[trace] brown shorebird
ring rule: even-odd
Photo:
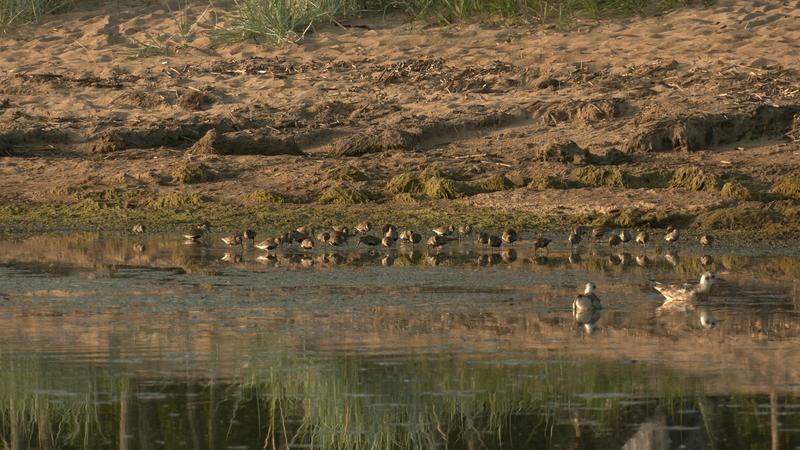
[[[383,247],[390,248],[393,246],[395,241],[389,236],[387,235],[382,238],[381,243]]]
[[[399,234],[396,228],[392,227],[391,227],[384,233],[384,237],[386,237],[392,240],[393,242],[398,240],[399,236]]]
[[[500,247],[503,241],[503,239],[495,235],[492,235],[488,236],[488,245],[491,247]]]
[[[318,233],[316,236],[316,240],[322,243],[328,243],[331,237],[330,233],[326,231],[325,231]]]
[[[422,240],[422,236],[421,234],[416,232],[412,232],[411,236],[411,240],[410,238],[412,244],[417,244],[421,242]]]
[[[222,237],[221,239],[225,244],[229,246],[242,245],[243,241],[242,240],[242,235],[238,234],[234,234],[236,235]]]
[[[299,233],[307,235],[309,235],[313,232],[312,231],[309,227],[304,226],[300,226],[295,229],[296,232]]]
[[[137,223],[138,224],[133,225],[132,229],[132,233],[135,234],[143,234],[145,231],[145,226],[141,224]]]
[[[334,231],[329,237],[326,243],[332,246],[339,246],[345,244],[347,241],[347,234],[342,232],[338,232]]]
[[[584,230],[579,228],[575,228],[568,237],[568,241],[570,244],[570,249],[572,250],[574,246],[579,245],[582,239],[582,235],[586,232]]]
[[[410,230],[403,230],[399,235],[399,239],[404,242],[409,242],[411,241],[411,237],[413,232]]]
[[[537,253],[539,249],[545,249],[549,254],[549,245],[552,241],[550,239],[543,237],[536,237],[533,241],[534,247],[534,251],[535,255]]]
[[[605,229],[601,227],[596,227],[598,228],[593,228],[591,234],[592,238],[596,240],[602,238],[604,235],[606,231]]]
[[[184,238],[190,241],[198,241],[204,237],[206,233],[210,232],[211,227],[209,222],[203,222],[202,224],[198,225],[192,229],[187,231],[183,234]]]
[[[645,248],[650,239],[649,233],[645,230],[642,230],[636,235],[635,240],[636,243],[643,246]]]
[[[709,266],[714,263],[714,259],[713,256],[709,255],[703,255],[700,259],[700,261],[701,265],[705,266]]]
[[[305,250],[310,250],[314,248],[314,241],[310,239],[305,239],[300,242],[300,247]]]
[[[612,234],[609,238],[608,241],[610,249],[611,248],[618,246],[622,242],[620,236],[616,234]]]
[[[254,230],[250,229],[246,229],[243,233],[243,239],[248,240],[252,242],[254,242],[256,236],[256,232]]]
[[[300,243],[305,240],[311,238],[310,234],[297,230],[301,229],[305,229],[305,227],[301,227],[296,230],[288,233],[289,238],[288,243],[296,242]]]
[[[372,228],[372,224],[368,221],[358,223],[355,227],[355,229],[358,233],[362,234],[365,234],[369,232]]]
[[[699,238],[699,242],[704,249],[707,246],[713,246],[714,237],[712,235],[708,234],[704,234]]]
[[[275,238],[268,238],[263,241],[257,244],[255,244],[255,247],[260,249],[263,250],[270,251],[275,249],[279,246]]]
[[[626,229],[622,229],[619,233],[619,238],[621,242],[623,245],[631,240],[632,237],[630,231]]]
[[[381,239],[371,235],[363,235],[359,236],[358,244],[357,245],[363,244],[369,246],[376,246],[381,244]]]
[[[471,225],[467,224],[463,225],[460,225],[457,230],[460,237],[462,237],[470,235],[472,231],[472,229]]]
[[[506,228],[503,232],[501,236],[501,240],[506,243],[508,244],[512,244],[518,240],[518,234],[516,230],[512,228]]]
[[[428,246],[433,247],[440,247],[444,245],[449,241],[447,237],[443,235],[435,234],[428,239],[427,244]]]
[[[451,226],[444,227],[446,226],[441,226],[433,229],[432,231],[438,236],[449,236],[454,230],[452,224]]]
[[[671,245],[678,240],[680,236],[679,233],[678,229],[671,225],[669,225],[667,229],[667,232],[664,237],[665,241],[670,245]]]
[[[338,233],[346,234],[345,235],[349,234],[349,230],[347,227],[340,225],[335,225],[330,228],[335,232]]]
[[[483,245],[488,245],[489,241],[489,234],[483,231],[480,231],[478,235],[477,242]]]

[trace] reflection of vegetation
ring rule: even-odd
[[[41,448],[81,447],[101,448],[127,434],[128,448],[163,439],[167,448],[202,447],[216,448],[222,439],[231,444],[280,448],[288,444],[344,449],[377,448],[430,448],[446,441],[458,447],[475,438],[491,446],[511,441],[510,448],[529,448],[535,444],[568,447],[585,438],[604,448],[618,447],[629,433],[630,426],[661,410],[682,420],[680,411],[693,408],[695,396],[702,392],[697,380],[669,375],[656,368],[639,365],[530,360],[504,364],[489,360],[466,361],[457,357],[416,356],[405,359],[339,355],[333,359],[270,351],[253,359],[236,380],[226,383],[192,380],[186,383],[132,378],[116,379],[116,375],[96,365],[66,365],[37,357],[26,360],[5,356],[0,361],[6,375],[0,384],[0,411],[5,442],[39,442]],[[570,418],[579,417],[585,423],[578,439]],[[755,439],[764,433],[759,423],[747,423]],[[647,397],[646,402],[628,402]],[[50,447],[41,444],[53,440]]]

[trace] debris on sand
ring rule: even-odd
[[[194,184],[206,182],[213,180],[214,176],[214,173],[210,167],[200,162],[187,162],[176,168],[172,173],[172,178],[173,182],[184,184]]]
[[[244,132],[218,133],[215,129],[211,129],[188,150],[186,154],[197,155],[231,155],[236,154],[241,155],[245,154],[258,155],[304,155],[294,140],[274,137],[268,135]]]
[[[746,186],[741,183],[737,181],[733,180],[725,183],[720,190],[720,194],[725,198],[740,200],[745,201],[752,199],[752,193]]]
[[[183,109],[191,111],[199,111],[207,108],[214,103],[214,99],[206,93],[190,89],[186,91],[178,97],[177,104]]]
[[[590,155],[588,151],[577,145],[574,141],[568,140],[559,140],[545,144],[537,150],[536,156],[538,160],[544,161],[566,163],[581,164],[585,163]]]
[[[364,189],[350,184],[342,183],[342,184],[331,187],[322,193],[319,199],[319,203],[346,204],[351,204],[368,203],[370,199],[369,193]]]
[[[714,174],[695,167],[683,167],[676,170],[669,185],[673,188],[681,188],[696,191],[717,191],[719,183],[718,177]]]
[[[796,200],[800,200],[800,175],[788,175],[783,177],[776,182],[771,190],[772,193]]]
[[[642,153],[680,150],[685,151],[693,151],[701,149],[708,149],[749,139],[749,140],[782,135],[791,127],[794,116],[800,109],[800,105],[777,106],[769,105],[760,105],[751,112],[738,112],[684,116],[664,119],[654,123],[628,141],[624,151],[631,153]]]
[[[342,156],[357,157],[372,153],[376,153],[388,150],[408,150],[412,149],[415,141],[414,136],[410,133],[404,131],[392,129],[379,131],[359,133],[342,138],[331,144],[331,154],[334,156]]]

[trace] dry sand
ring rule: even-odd
[[[226,12],[199,5],[187,10],[191,33],[180,38],[175,13],[153,7],[107,6],[57,15],[0,41],[0,172],[0,203],[46,202],[55,188],[137,188],[158,193],[195,192],[221,199],[240,198],[256,188],[317,200],[321,191],[342,182],[329,173],[336,168],[364,172],[359,187],[379,193],[389,178],[401,172],[436,167],[458,180],[476,182],[500,173],[521,187],[544,176],[574,176],[588,161],[544,153],[552,141],[570,140],[591,153],[590,168],[619,169],[628,174],[696,166],[727,180],[741,180],[756,190],[766,190],[781,176],[797,172],[800,162],[800,120],[792,118],[800,111],[800,1],[722,2],[710,8],[685,8],[659,17],[623,19],[591,23],[566,32],[552,27],[503,28],[469,24],[435,28],[393,17],[360,21],[366,28],[324,26],[298,44],[272,49],[248,42],[211,48],[209,31],[230,19]],[[641,189],[590,188],[572,191],[523,187],[456,200],[471,205],[559,214],[586,211],[601,213],[634,205],[646,212],[732,203],[718,193],[645,186]],[[171,174],[190,160],[203,161],[214,173],[212,180],[188,186],[172,180]],[[211,153],[238,153],[206,155],[189,149],[211,128],[218,134]],[[342,149],[368,153],[362,156],[339,156]],[[611,150],[621,151],[624,157],[603,159]]]

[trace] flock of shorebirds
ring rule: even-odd
[[[335,247],[347,245],[351,239],[356,238],[357,246],[382,247],[389,249],[397,245],[419,245],[424,239],[423,235],[412,230],[400,230],[392,224],[386,224],[380,229],[381,237],[371,234],[374,228],[371,222],[365,221],[356,225],[352,230],[344,226],[333,226],[316,234],[309,228],[302,226],[278,236],[268,238],[256,244],[256,232],[250,229],[220,238],[228,247],[244,246],[247,241],[259,249],[270,252],[282,247],[297,244],[302,250],[312,250],[317,244]],[[698,284],[669,285],[656,282],[653,286],[664,298],[662,309],[684,309],[691,308],[708,295],[716,277],[712,272],[704,272]],[[639,230],[634,236],[629,229],[621,229],[613,232],[604,228],[594,228],[589,231],[583,227],[575,227],[566,238],[571,253],[581,242],[588,232],[594,242],[607,237],[607,244],[612,248],[632,242],[645,248],[652,241],[648,230]],[[588,282],[583,293],[573,299],[573,315],[578,323],[590,329],[603,307],[594,282]],[[451,242],[473,237],[473,230],[470,225],[450,226],[435,227],[425,242],[428,247],[441,248]],[[499,236],[482,231],[474,234],[478,244],[494,248],[514,244],[520,240],[520,234],[513,228],[506,228]],[[207,221],[184,232],[183,236],[188,244],[202,242],[211,231],[211,226]],[[669,226],[663,238],[667,246],[671,246],[680,240],[681,232],[673,226]],[[535,253],[543,249],[548,252],[552,239],[541,236],[531,238]],[[707,328],[712,328],[717,324],[706,310],[701,310],[700,323]],[[709,233],[699,236],[699,244],[705,248],[713,245],[715,239]],[[143,234],[146,227],[137,223],[132,229],[133,234]]]

